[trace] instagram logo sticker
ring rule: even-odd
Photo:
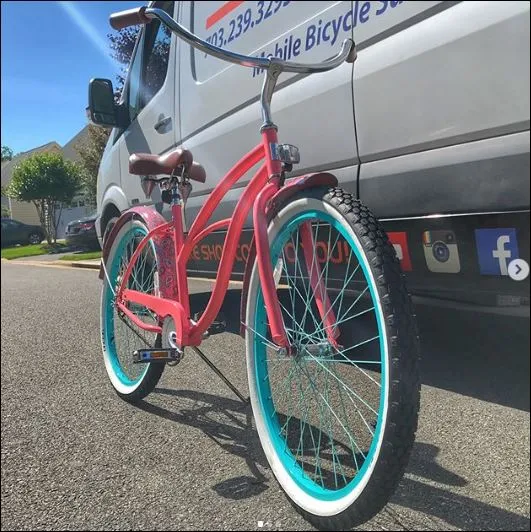
[[[461,268],[455,233],[450,230],[437,230],[433,231],[425,231],[423,234],[423,240],[424,252],[427,266],[430,271],[436,273],[459,273]]]

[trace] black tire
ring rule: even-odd
[[[270,229],[271,243],[297,211],[304,212],[305,204],[314,200],[323,204],[323,210],[335,211],[356,236],[371,272],[381,306],[387,346],[387,368],[388,376],[387,409],[384,421],[382,443],[375,459],[375,465],[360,493],[345,502],[344,506],[333,513],[329,507],[317,511],[309,504],[305,494],[299,495],[284,466],[267,428],[268,424],[259,397],[258,368],[262,361],[255,359],[256,336],[248,328],[246,333],[248,371],[251,396],[258,432],[267,457],[278,479],[283,478],[291,493],[279,482],[294,507],[306,520],[319,529],[326,530],[346,530],[368,521],[386,505],[403,477],[414,443],[420,405],[419,340],[413,307],[395,251],[389,241],[385,231],[366,206],[342,189],[325,187],[301,192],[292,197],[271,222],[271,227],[278,223],[279,230]],[[252,323],[256,312],[259,281],[256,265],[251,278],[246,320],[247,324]],[[297,206],[289,210],[292,204]]]
[[[35,245],[41,243],[44,239],[43,235],[37,232],[33,232],[28,235],[28,244],[31,245]]]

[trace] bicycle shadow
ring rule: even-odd
[[[416,310],[419,326],[422,350],[421,371],[422,383],[463,395],[529,412],[530,408],[530,394],[529,379],[530,365],[529,350],[530,332],[528,324],[523,320],[501,315],[479,315],[465,311],[434,308],[418,305]],[[239,315],[241,290],[233,289],[228,291],[221,310],[224,314],[228,332],[239,335],[240,328]],[[191,296],[191,304],[196,309],[204,309],[211,293],[196,293]]]
[[[462,530],[530,530],[530,519],[526,517],[493,505],[448,490],[440,486],[457,487],[462,487],[468,484],[466,479],[438,464],[437,459],[440,450],[437,446],[421,442],[416,442],[405,475],[390,501],[390,503],[437,518],[449,525]],[[404,523],[404,519],[401,515],[398,520],[406,528],[412,529],[416,523]],[[388,506],[384,511],[392,516],[395,512]],[[434,481],[439,486],[434,486]]]
[[[250,472],[250,476],[241,476],[228,479],[212,487],[218,494],[226,498],[238,500],[255,496],[267,489],[266,477],[262,474],[258,466],[268,468],[267,461],[262,451],[258,436],[252,425],[252,412],[249,405],[237,400],[207,393],[188,390],[176,390],[157,387],[153,393],[167,395],[188,401],[187,406],[174,411],[143,401],[136,406],[140,409],[168,420],[187,425],[198,429],[225,451],[239,457],[244,460]]]
[[[144,401],[137,406],[141,409],[168,420],[197,428],[224,450],[243,459],[249,469],[249,474],[226,479],[211,488],[226,499],[239,500],[255,497],[269,488],[269,480],[259,469],[269,467],[256,432],[253,427],[251,407],[237,400],[198,391],[156,388],[153,393],[171,396],[187,403],[176,410],[170,410]],[[529,530],[531,520],[523,516],[445,489],[463,487],[468,484],[467,480],[456,473],[440,465],[436,460],[440,450],[436,445],[416,441],[406,473],[390,502],[396,505],[435,517],[451,526],[467,530]],[[402,526],[412,529],[419,523],[404,523],[404,519],[412,519],[399,514],[388,505],[384,512]]]

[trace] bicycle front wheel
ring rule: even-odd
[[[403,475],[413,445],[419,405],[418,340],[413,312],[396,255],[383,230],[367,208],[349,194],[339,189],[318,188],[294,196],[273,219],[268,230],[274,275],[284,323],[294,355],[279,354],[271,340],[257,266],[253,268],[249,288],[246,318],[246,346],[250,395],[258,433],[269,463],[282,488],[304,517],[320,529],[344,529],[367,521],[386,504]],[[319,307],[317,294],[325,287],[329,305]]]

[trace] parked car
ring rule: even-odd
[[[65,233],[65,239],[67,247],[73,247],[91,250],[99,250],[100,246],[96,232],[95,225],[97,215],[95,212],[94,214],[71,222],[67,225]]]
[[[18,244],[24,245],[29,244],[40,244],[45,238],[45,233],[41,226],[27,224],[8,218],[1,218],[1,246],[5,247]]]
[[[306,63],[320,62],[336,54],[344,38],[351,37],[358,46],[358,61],[324,74],[306,76],[283,74],[272,105],[281,140],[299,147],[301,160],[290,177],[316,171],[335,173],[342,187],[360,198],[383,223],[398,254],[412,294],[435,301],[480,305],[494,310],[510,306],[529,314],[529,278],[517,283],[508,276],[508,263],[517,257],[529,261],[530,173],[530,33],[529,2],[442,2],[401,0],[356,2],[264,2],[235,2],[153,2],[203,39],[234,52]],[[155,193],[150,200],[137,177],[128,173],[128,157],[134,152],[166,153],[177,147],[186,147],[207,171],[206,183],[196,183],[186,205],[185,223],[190,227],[208,194],[237,159],[259,142],[260,108],[258,102],[264,71],[226,63],[195,50],[154,22],[140,28],[120,103],[115,104],[111,80],[93,80],[91,84],[108,84],[104,99],[90,107],[92,122],[114,128],[103,156],[98,177],[98,232],[101,237],[121,213],[132,206],[152,203],[169,219],[169,209]],[[223,231],[214,231],[196,247],[187,266],[191,274],[214,275],[219,263]],[[243,189],[239,182],[225,197],[210,221],[230,217]],[[252,233],[248,219],[232,275],[241,280]]]

